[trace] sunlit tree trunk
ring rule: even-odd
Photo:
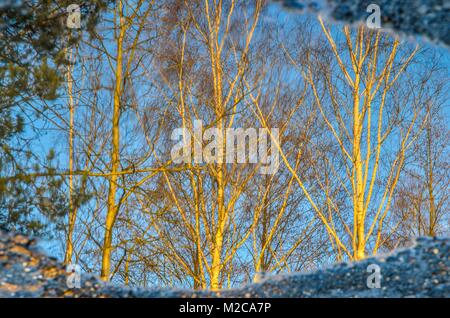
[[[355,223],[356,231],[356,248],[354,252],[354,257],[356,260],[363,259],[365,255],[365,241],[364,234],[365,230],[364,226],[365,222],[364,217],[364,195],[363,172],[363,166],[361,150],[361,142],[363,130],[361,126],[360,101],[360,78],[359,69],[360,65],[355,65],[355,75],[353,93],[353,152],[353,170],[352,174],[354,177],[353,202],[355,218],[356,224]]]
[[[222,251],[225,225],[227,219],[224,194],[225,188],[225,183],[224,176],[226,172],[224,163],[218,163],[215,168],[217,172],[215,176],[217,189],[217,196],[216,200],[217,212],[217,224],[215,232],[211,258],[211,269],[210,286],[213,290],[221,288],[220,277],[222,262]],[[213,8],[215,12],[214,22],[211,21],[210,10],[207,5],[205,9],[208,22],[211,26],[209,30],[210,34],[209,50],[213,80],[214,100],[215,113],[217,121],[217,128],[223,131],[224,125],[223,121],[224,111],[222,103],[223,98],[222,89],[222,79],[221,52],[218,33],[221,16],[221,3]]]
[[[427,182],[427,187],[429,199],[429,219],[428,236],[435,236],[436,234],[435,228],[436,224],[436,208],[434,192],[434,173],[433,169],[434,163],[432,151],[432,116],[429,103],[427,106],[427,115],[428,117],[426,131],[426,138],[427,148],[426,153]]]
[[[121,105],[121,99],[123,78],[122,74],[123,66],[123,43],[126,30],[125,19],[123,11],[123,3],[119,0],[117,11],[119,20],[118,31],[116,42],[117,51],[115,75],[115,85],[113,103],[112,125],[111,127],[112,139],[111,162],[111,174],[109,182],[109,187],[107,203],[107,210],[104,239],[102,254],[101,278],[106,281],[110,279],[112,246],[113,230],[118,211],[118,206],[116,203],[118,173],[120,166],[120,127]]]
[[[73,93],[73,74],[74,54],[73,49],[69,49],[67,70],[66,74],[67,86],[67,92],[69,100],[68,104],[69,110],[69,208],[68,223],[65,255],[64,259],[64,263],[67,264],[71,263],[72,259],[73,249],[73,235],[76,219],[77,212],[77,208],[74,204],[73,183],[74,155],[74,123],[75,109]]]

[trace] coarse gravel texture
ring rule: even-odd
[[[369,258],[359,262],[337,264],[329,268],[309,273],[296,273],[270,276],[258,283],[248,285],[238,289],[224,290],[220,292],[164,289],[145,289],[121,287],[103,283],[96,276],[81,274],[81,288],[68,288],[66,281],[68,277],[64,266],[55,259],[44,255],[37,246],[35,240],[19,234],[5,232],[0,230],[0,297],[199,297],[376,297],[450,297],[450,238],[419,238],[413,247],[396,251],[388,255]],[[368,288],[366,280],[372,281],[371,276],[374,271],[368,271],[368,265],[375,264],[380,267],[380,288]]]
[[[442,44],[448,47],[450,46],[450,0],[271,0],[280,3],[287,9],[294,10],[300,13],[306,11],[319,13],[327,18],[331,21],[340,21],[350,24],[358,22],[365,22],[372,12],[367,12],[367,7],[371,4],[377,4],[380,8],[381,28],[385,30],[390,30],[398,34],[405,36],[418,36],[436,43]]]

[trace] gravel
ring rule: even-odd
[[[364,22],[371,13],[366,11],[369,4],[375,4],[380,7],[381,27],[387,30],[391,30],[398,34],[406,36],[419,36],[436,43],[442,44],[448,47],[450,46],[450,1],[446,0],[341,0],[272,0],[276,2],[281,2],[284,7],[300,12],[305,11],[317,12],[331,20],[342,21],[347,23]]]
[[[309,273],[295,273],[282,275],[268,276],[258,283],[248,285],[238,289],[225,290],[217,292],[188,290],[127,288],[104,283],[94,275],[81,274],[81,288],[69,288],[66,282],[68,277],[64,266],[55,259],[44,255],[37,246],[35,240],[19,234],[0,231],[0,297],[199,297],[376,297],[450,297],[450,238],[419,238],[413,247],[396,251],[390,254],[366,259],[360,262],[337,264],[329,268]],[[374,264],[379,266],[381,276],[379,288],[368,288],[367,281],[373,282],[372,278],[373,272],[368,272],[368,266]]]

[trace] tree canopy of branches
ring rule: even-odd
[[[32,1],[24,12],[12,7],[1,8],[2,24],[0,43],[6,48],[0,55],[0,98],[3,106],[0,121],[0,225],[13,229],[42,231],[44,221],[51,226],[56,255],[68,263],[79,263],[85,271],[98,273],[102,279],[133,286],[157,285],[220,289],[259,279],[264,272],[284,272],[313,269],[337,261],[359,259],[409,243],[415,236],[448,234],[449,207],[448,63],[448,53],[402,41],[390,34],[362,26],[330,26],[317,17],[291,16],[265,1],[169,0],[159,1],[121,0],[89,2],[82,6],[86,17],[81,31],[68,31],[51,22],[60,19],[57,9],[67,2]],[[192,149],[209,150],[218,143],[247,150],[264,140],[270,154],[279,154],[279,168],[274,174],[260,174],[262,163],[229,157],[217,147],[201,160],[194,155],[181,164],[174,161],[172,133],[183,127],[182,141]],[[211,128],[221,131],[236,127],[245,137],[242,145],[231,137],[209,136]],[[250,128],[267,133],[253,136]]]

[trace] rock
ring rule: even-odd
[[[30,241],[26,236],[22,235],[18,234],[20,235],[15,235],[12,239],[13,242],[17,244],[23,245],[27,245]]]
[[[10,253],[14,253],[23,255],[28,256],[32,255],[31,254],[31,252],[27,249],[24,247],[17,245],[12,247],[9,250]]]

